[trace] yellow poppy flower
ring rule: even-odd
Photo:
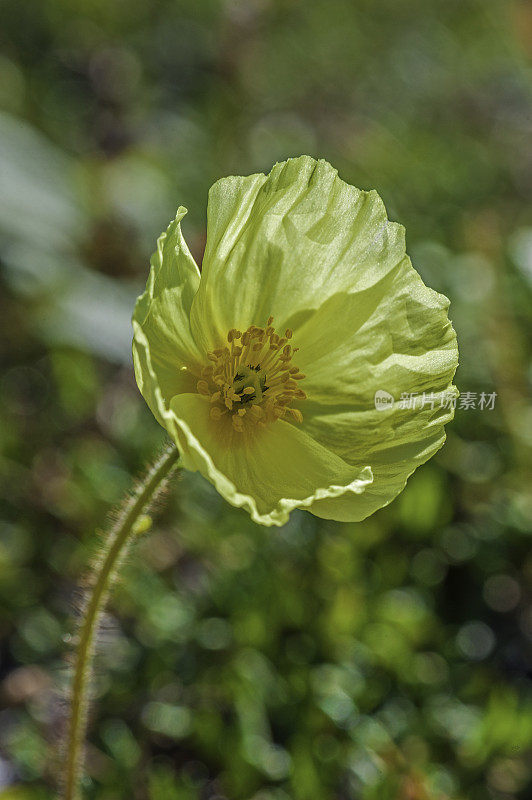
[[[406,254],[403,226],[388,221],[379,194],[359,190],[342,181],[329,163],[304,156],[275,165],[270,173],[220,179],[209,191],[207,241],[201,274],[184,240],[179,223],[187,211],[183,207],[159,240],[145,292],[137,301],[133,318],[133,354],[137,383],[151,410],[179,447],[184,467],[202,473],[231,504],[244,507],[258,524],[283,525],[294,508],[305,508],[320,517],[357,522],[391,501],[404,487],[408,476],[444,444],[444,425],[453,417],[453,403],[439,401],[457,396],[452,381],[458,362],[456,335],[447,317],[448,299],[425,286]],[[396,401],[404,394],[432,397],[432,401],[414,408]],[[384,409],[375,400],[381,395],[391,399]]]

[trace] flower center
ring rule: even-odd
[[[202,377],[197,384],[197,390],[201,395],[209,396],[212,407],[209,413],[214,420],[228,415],[236,432],[243,432],[246,426],[253,425],[265,426],[270,422],[289,417],[298,422],[302,421],[302,412],[289,406],[295,400],[305,399],[307,395],[299,388],[298,381],[306,378],[292,362],[292,357],[298,351],[288,343],[292,336],[292,331],[287,329],[283,337],[279,337],[272,326],[273,318],[269,317],[266,328],[251,325],[244,333],[232,328],[227,335],[228,344],[207,354],[212,364],[203,368]]]

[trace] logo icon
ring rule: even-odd
[[[377,411],[385,411],[394,407],[394,399],[392,395],[388,392],[384,390],[380,389],[375,392],[374,401],[375,407]]]

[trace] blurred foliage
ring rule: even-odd
[[[529,403],[532,260],[532,94],[531,90],[532,6],[525,0],[161,0],[0,0],[0,119],[0,352],[2,359],[0,433],[0,799],[50,800],[60,765],[55,750],[64,710],[56,688],[66,683],[65,657],[79,577],[94,549],[94,530],[164,439],[132,380],[129,317],[157,236],[182,202],[191,210],[184,227],[195,256],[202,257],[207,189],[218,176],[269,169],[274,161],[304,152],[329,159],[350,183],[381,192],[392,218],[405,223],[413,261],[427,282],[448,295],[462,353],[457,382],[462,392],[498,392],[494,411],[459,409],[442,453],[415,474],[398,501],[360,525],[324,523],[301,511],[282,530],[259,530],[194,474],[178,478],[157,529],[141,538],[112,601],[102,630],[85,792],[87,798],[157,800],[525,800],[532,790],[532,624],[530,551],[532,410]]]

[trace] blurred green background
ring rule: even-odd
[[[56,691],[67,679],[64,659],[80,577],[94,548],[94,531],[165,437],[135,387],[130,356],[130,315],[158,235],[182,203],[190,210],[183,227],[195,257],[202,259],[207,189],[219,176],[269,170],[274,161],[303,153],[328,158],[348,182],[381,193],[392,219],[405,223],[411,259],[428,284],[448,295],[462,356],[456,382],[462,392],[497,392],[494,410],[459,409],[442,453],[416,472],[398,501],[361,524],[334,524],[297,512],[283,529],[260,530],[195,474],[178,479],[154,533],[139,541],[110,604],[101,636],[85,796],[93,800],[520,800],[532,797],[532,558],[530,554],[532,410],[527,398],[531,375],[532,193],[532,5],[524,0],[216,0],[146,2],[133,0],[0,0],[0,353],[3,361],[0,382],[0,799],[49,800],[60,765],[55,752],[64,709]]]

